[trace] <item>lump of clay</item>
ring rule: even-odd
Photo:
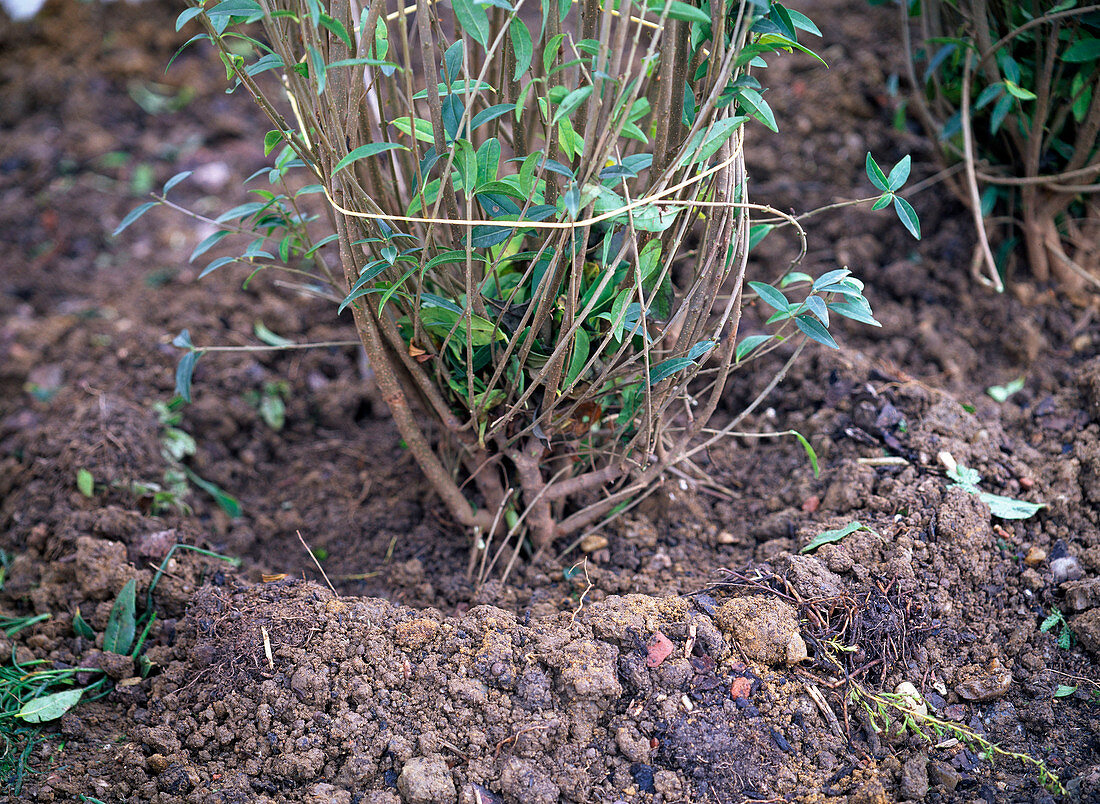
[[[785,664],[790,665],[798,663],[807,657],[806,645],[799,631],[799,623],[796,609],[785,601],[764,595],[751,595],[728,600],[721,605],[716,614],[717,622],[740,646],[747,658],[770,665]]]

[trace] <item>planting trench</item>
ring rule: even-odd
[[[177,425],[197,442],[188,467],[239,499],[243,515],[233,518],[197,489],[186,500],[193,512],[155,511],[156,499],[131,489],[164,478],[163,428],[153,404],[171,395],[174,333],[187,326],[199,344],[250,342],[255,321],[292,340],[343,340],[353,335],[325,302],[294,297],[261,280],[240,291],[241,276],[215,275],[198,283],[186,256],[205,232],[159,209],[114,242],[107,237],[147,180],[199,168],[180,196],[209,213],[236,203],[238,182],[262,165],[263,126],[243,98],[225,95],[217,66],[196,52],[158,79],[177,42],[170,5],[105,6],[57,2],[27,27],[0,29],[0,271],[0,545],[7,556],[0,613],[53,616],[0,642],[0,655],[99,669],[118,682],[107,697],[78,706],[44,731],[21,780],[7,774],[8,800],[413,802],[694,801],[1050,801],[1034,766],[1003,758],[991,765],[963,742],[878,731],[850,695],[853,682],[871,694],[913,683],[938,717],[1047,764],[1077,801],[1100,797],[1096,659],[1100,646],[1100,344],[1094,308],[1068,305],[1043,288],[992,298],[967,277],[972,241],[962,209],[936,188],[913,196],[926,236],[919,245],[888,215],[845,210],[823,216],[811,233],[810,274],[848,263],[864,280],[882,330],[843,327],[841,354],[813,348],[745,429],[797,429],[811,437],[822,463],[816,478],[796,442],[729,440],[702,456],[708,482],[670,478],[662,491],[580,550],[520,562],[506,582],[469,583],[465,536],[447,524],[405,451],[354,349],[201,359],[194,401]],[[837,0],[806,9],[825,31],[828,72],[803,59],[771,68],[781,138],[756,137],[749,159],[755,197],[798,210],[869,192],[858,176],[867,149],[889,164],[912,151],[917,180],[935,172],[928,143],[892,128],[886,77],[902,65],[886,34],[893,12]],[[137,578],[140,600],[177,541],[244,559],[240,571],[217,559],[176,551],[152,594],[157,620],[147,640],[148,676],[72,630],[75,611],[101,636],[120,588]],[[944,475],[941,451],[981,473],[984,490],[1047,504],[1032,520],[1003,521]],[[286,383],[284,429],[266,425],[254,403],[267,383]],[[733,381],[724,414],[741,409],[768,380],[767,367]],[[752,271],[766,278],[791,255],[777,232],[762,243]],[[857,521],[869,527],[800,557],[814,535]],[[1041,625],[1057,607],[1074,637],[1064,649]],[[1023,376],[1025,388],[1000,404],[984,391]],[[301,531],[340,595],[324,586],[297,532]],[[97,481],[90,498],[74,482],[82,468]],[[168,100],[149,114],[148,91]]]

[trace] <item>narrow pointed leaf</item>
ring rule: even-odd
[[[333,170],[334,174],[345,168],[356,161],[388,151],[395,150],[407,150],[406,147],[398,144],[385,142],[375,142],[366,144],[354,149],[337,163]]]

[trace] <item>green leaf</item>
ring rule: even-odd
[[[35,698],[29,701],[16,713],[17,717],[29,723],[41,723],[57,719],[66,713],[78,703],[84,691],[81,687]]]
[[[220,230],[207,237],[196,246],[189,259],[189,262],[194,262],[195,259],[203,254],[231,233],[227,230]]]
[[[163,186],[162,191],[162,195],[166,195],[171,189],[191,175],[193,171],[184,171],[176,174],[167,181]]]
[[[969,488],[970,493],[977,493],[978,497],[989,506],[992,515],[1002,519],[1021,520],[1030,518],[1046,505],[1039,503],[1033,503],[1004,496]]]
[[[201,5],[188,8],[179,14],[176,20],[175,29],[177,32],[181,30],[184,25],[189,21],[204,11]]]
[[[513,80],[517,82],[530,66],[533,56],[533,46],[532,39],[529,29],[523,21],[516,17],[511,22],[509,26],[509,32],[516,62]]]
[[[294,341],[279,336],[266,327],[262,320],[256,320],[254,323],[254,331],[257,338],[267,345],[278,347],[282,347],[294,345]]]
[[[268,156],[277,145],[284,141],[283,133],[280,130],[276,129],[267,132],[264,139],[264,155]]]
[[[885,192],[874,202],[871,208],[872,211],[876,211],[884,208],[890,205],[894,201],[895,197],[892,192]]]
[[[327,29],[339,38],[352,53],[356,52],[356,47],[352,38],[343,23],[336,19],[326,14],[322,13],[319,21],[321,26]]]
[[[886,176],[868,151],[866,158],[866,172],[869,179],[876,188],[883,192],[887,192],[890,190],[889,186],[889,182]]]
[[[860,298],[836,302],[831,302],[827,305],[829,310],[849,319],[872,326],[881,327],[881,323],[874,319],[869,305],[865,298]]]
[[[285,424],[285,404],[281,397],[275,394],[265,393],[261,396],[259,410],[263,421],[273,430],[277,432],[282,430]]]
[[[76,478],[77,488],[82,495],[89,498],[93,497],[94,491],[94,478],[91,472],[87,468],[82,468],[77,471]]]
[[[75,634],[83,638],[90,640],[95,640],[96,633],[82,616],[78,607],[73,617],[73,629]]]
[[[545,73],[549,74],[555,58],[556,58],[560,45],[566,34],[557,34],[549,39],[543,50],[543,68]]]
[[[1006,80],[1004,83],[1006,90],[1014,97],[1022,101],[1026,101],[1035,100],[1037,97],[1035,93],[1022,87],[1011,81]]]
[[[920,225],[918,217],[912,206],[903,198],[895,196],[895,209],[899,218],[908,230],[917,240],[921,240]]]
[[[990,129],[991,133],[996,134],[1014,105],[1014,100],[1011,95],[1006,94],[997,101],[990,118]]]
[[[649,381],[650,385],[655,385],[665,379],[695,364],[692,359],[685,357],[679,357],[666,360],[652,367],[649,374]]]
[[[592,93],[595,88],[591,85],[581,87],[570,92],[561,102],[552,120],[553,125],[563,118],[567,118],[575,112],[579,107]]]
[[[222,510],[232,518],[240,517],[242,512],[239,502],[215,484],[202,478],[186,466],[182,466],[183,470],[191,481],[202,490],[211,495]]]
[[[735,352],[735,358],[736,362],[741,362],[744,358],[761,345],[772,339],[773,335],[754,335],[746,336],[737,346]]]
[[[112,233],[112,236],[117,236],[148,211],[161,203],[157,201],[143,203],[126,215]]]
[[[806,545],[799,552],[803,554],[812,552],[825,544],[834,543],[838,542],[854,532],[861,531],[867,531],[874,533],[872,529],[865,526],[858,521],[854,521],[841,528],[833,530],[828,530],[818,534]]]
[[[756,292],[760,298],[772,307],[781,312],[787,313],[790,308],[790,304],[784,295],[778,290],[768,284],[754,281],[747,282],[754,292]]]
[[[587,332],[579,328],[576,333],[569,368],[565,379],[563,391],[570,388],[579,376],[590,354],[590,338]]]
[[[741,106],[773,132],[778,132],[778,127],[773,113],[769,105],[757,91],[743,86],[739,91],[739,99]]]
[[[648,0],[647,5],[649,10],[653,13],[660,15],[664,12],[664,7],[668,6],[668,18],[710,26],[711,22],[710,16],[702,10],[679,0]]]
[[[1066,62],[1079,63],[1100,60],[1100,39],[1090,37],[1075,42],[1062,54],[1062,60]]]
[[[831,285],[851,276],[851,270],[847,268],[840,269],[834,269],[823,274],[815,280],[813,280],[812,289],[815,292],[819,292]]]
[[[408,150],[406,147],[398,144],[386,142],[375,142],[366,144],[354,149],[346,156],[337,163],[333,170],[334,174],[345,168],[356,161],[388,151],[395,150]]]
[[[748,250],[750,251],[762,241],[776,226],[772,224],[755,224],[750,227],[748,242]]]
[[[391,121],[391,124],[404,134],[414,136],[416,140],[422,141],[430,144],[434,143],[434,138],[432,124],[427,120],[420,118],[412,118],[412,122],[410,125],[410,118],[406,116],[397,118]]]
[[[839,347],[828,331],[817,318],[806,314],[795,316],[795,323],[798,328],[811,339],[831,348],[838,349]]]
[[[172,340],[172,345],[181,348],[185,348],[190,349],[194,347],[188,329],[184,329]]]
[[[426,306],[419,312],[420,322],[425,328],[442,337],[446,337],[457,326],[455,337],[464,344],[466,340],[466,332],[463,323],[468,323],[471,343],[475,346],[485,346],[494,341],[507,339],[507,334],[493,322],[480,316],[472,314],[467,317],[461,311],[457,312],[446,307]]]
[[[201,279],[212,273],[225,265],[236,262],[238,258],[228,257],[222,257],[212,261],[199,274],[198,278]]]
[[[1060,612],[1055,611],[1046,617],[1040,626],[1040,631],[1044,633],[1048,632],[1063,619]]]
[[[818,459],[815,451],[809,441],[800,433],[791,429],[788,433],[793,436],[799,441],[807,455],[809,461],[815,478],[819,477],[820,471]]]
[[[827,328],[829,324],[828,308],[824,300],[818,296],[810,296],[805,301],[805,307],[811,313],[820,321],[823,326]]]
[[[786,9],[788,15],[794,27],[820,37],[822,34],[818,27],[813,23],[811,19],[804,14],[793,9]]]
[[[686,165],[704,161],[709,158],[721,148],[729,139],[737,128],[741,126],[748,118],[744,116],[735,116],[715,122],[708,132],[704,130],[697,132],[688,146],[684,150],[684,155],[680,165]]]
[[[1023,389],[1025,384],[1025,378],[1020,377],[1004,385],[996,386],[992,386],[986,389],[986,392],[991,398],[1000,403],[1004,403],[1009,397]]]
[[[1077,686],[1074,686],[1059,684],[1053,694],[1053,698],[1061,698],[1070,696],[1077,690]]]
[[[327,67],[319,51],[314,46],[310,45],[306,48],[309,56],[310,71],[314,76],[317,85],[316,92],[318,96],[323,95],[327,82]]]
[[[132,645],[136,632],[136,579],[130,579],[122,588],[111,610],[105,631],[104,640],[104,651],[124,655],[128,653]]]
[[[506,103],[491,106],[474,115],[470,123],[470,131],[476,130],[480,126],[515,110],[515,103]]]
[[[175,375],[175,393],[188,403],[192,401],[191,387],[192,383],[192,377],[196,362],[201,353],[196,350],[189,350],[180,358]]]
[[[452,7],[457,21],[461,28],[484,48],[488,46],[490,29],[488,17],[484,8],[472,0],[452,0]]]
[[[688,351],[687,356],[690,359],[696,361],[711,351],[718,343],[712,340],[705,340],[697,343]]]
[[[909,177],[911,169],[911,157],[907,154],[897,163],[891,171],[887,179],[888,186],[889,190],[895,192],[902,187]]]

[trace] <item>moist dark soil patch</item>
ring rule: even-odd
[[[214,214],[236,202],[240,182],[262,165],[263,125],[245,98],[224,94],[224,73],[201,49],[160,75],[176,45],[173,7],[56,3],[30,23],[0,28],[0,543],[6,560],[0,614],[53,616],[0,642],[0,655],[64,666],[102,666],[119,682],[106,698],[79,706],[45,731],[16,797],[12,776],[0,781],[10,800],[410,802],[699,801],[1051,801],[1032,767],[1005,758],[991,765],[964,744],[875,729],[865,710],[847,698],[852,681],[876,692],[911,682],[940,717],[1048,764],[1078,801],[1100,800],[1100,673],[1100,336],[1095,307],[1071,307],[1043,287],[992,297],[968,276],[973,240],[964,211],[936,185],[913,196],[926,236],[915,243],[889,214],[842,209],[813,219],[806,269],[814,275],[846,263],[864,279],[882,329],[841,326],[842,353],[811,349],[744,430],[797,429],[811,437],[823,467],[816,479],[795,442],[728,439],[698,459],[706,479],[670,477],[659,494],[602,533],[607,545],[519,562],[507,581],[469,582],[466,536],[449,525],[406,452],[355,348],[336,347],[290,355],[204,356],[196,371],[196,398],[177,425],[197,442],[187,467],[240,499],[243,515],[233,519],[197,489],[171,507],[147,489],[165,484],[164,427],[153,403],[169,399],[176,356],[170,337],[186,326],[198,343],[250,343],[256,321],[295,341],[335,341],[354,337],[327,302],[289,293],[262,276],[243,291],[231,270],[197,281],[188,253],[208,231],[158,208],[116,241],[107,236],[147,188],[186,168],[197,173],[177,190],[180,200]],[[826,0],[807,10],[825,31],[826,72],[807,59],[778,60],[768,76],[782,136],[753,135],[750,162],[754,197],[797,211],[870,192],[860,166],[868,149],[884,164],[913,153],[915,182],[936,172],[929,143],[895,127],[885,79],[901,69],[890,12],[850,0]],[[244,559],[243,567],[177,550],[155,588],[148,677],[73,632],[76,610],[101,636],[120,588],[134,577],[141,600],[174,543],[192,544]],[[983,490],[1047,504],[1034,519],[996,520],[974,495],[948,486],[939,452],[981,472]],[[759,393],[783,356],[732,383],[724,408],[735,413]],[[753,276],[772,279],[794,252],[776,232],[758,247]],[[286,383],[286,425],[276,433],[253,404],[267,383]],[[858,521],[869,527],[805,556],[796,555],[817,533]],[[1074,634],[1067,649],[1039,625],[1058,608]],[[323,587],[296,533],[318,554],[340,597]],[[1025,388],[999,405],[984,390],[1020,377]],[[76,489],[81,468],[97,481],[91,498]]]

